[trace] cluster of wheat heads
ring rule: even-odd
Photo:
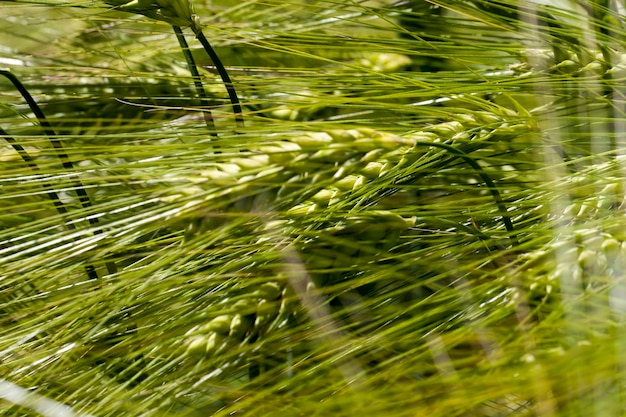
[[[0,232],[0,406],[4,415],[348,415],[523,416],[621,415],[623,279],[625,255],[621,96],[619,84],[624,74],[620,9],[610,1],[563,7],[515,4],[511,1],[349,2],[258,2],[182,2],[9,2],[2,8],[0,61],[13,83],[2,81],[0,125],[3,129]],[[208,35],[216,49],[208,56],[181,37],[185,26]],[[230,74],[226,80],[214,59],[218,53]],[[15,87],[20,81],[40,111]]]

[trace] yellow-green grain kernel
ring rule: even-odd
[[[460,123],[456,121],[451,121],[430,126],[429,125],[429,130],[438,134],[446,138],[452,137],[454,135],[463,131],[465,127]]]
[[[594,199],[592,200],[588,200],[581,203],[580,209],[576,216],[578,218],[582,218],[595,212],[595,207],[597,203],[598,202]]]
[[[314,161],[323,161],[327,163],[331,163],[342,162],[346,160],[349,156],[352,151],[348,149],[340,148],[330,148],[317,151],[310,156],[310,159]]]
[[[596,264],[598,260],[598,254],[596,251],[590,250],[584,250],[579,254],[578,258],[578,262],[580,266],[584,268],[588,268]]]
[[[364,155],[361,157],[360,161],[365,162],[378,162],[383,163],[388,161],[384,161],[382,157],[385,152],[383,149],[374,149],[370,151],[369,151]]]
[[[396,149],[401,146],[403,141],[401,137],[390,133],[382,132],[376,132],[372,137],[375,145],[384,149]]]
[[[280,285],[276,282],[266,282],[268,283],[263,283],[255,293],[258,297],[267,301],[272,301],[278,299],[282,293],[282,289]]]
[[[232,159],[232,163],[235,164],[241,168],[246,169],[251,169],[260,168],[266,165],[266,163],[265,163],[260,160],[259,159],[250,157],[251,158],[236,158]]]
[[[230,337],[240,342],[245,336],[248,331],[252,328],[254,324],[252,319],[250,315],[235,314],[237,315],[234,315],[230,325],[229,337]]]
[[[619,251],[621,247],[621,243],[618,240],[611,237],[604,240],[601,245],[601,249],[609,254],[614,254],[618,251]]]
[[[280,308],[280,302],[274,301],[260,300],[257,306],[257,316],[255,322],[255,326],[262,326],[268,323],[274,319],[278,315]]]
[[[597,61],[593,61],[588,64],[582,67],[579,72],[584,75],[600,75],[602,74],[604,70],[604,66],[601,62]]]
[[[344,191],[351,191],[356,189],[362,187],[365,182],[365,177],[358,175],[348,175],[333,184],[337,187],[337,188]]]
[[[357,131],[353,129],[349,130],[341,129],[331,129],[333,130],[328,130],[327,134],[331,137],[331,140],[342,143],[351,143],[356,139],[361,137],[361,134]]]
[[[498,124],[502,122],[502,118],[498,115],[494,113],[483,111],[478,111],[474,113],[474,115],[480,123],[487,125],[494,124]]]
[[[190,338],[187,342],[186,354],[194,358],[199,359],[204,358],[206,354],[207,348],[207,344],[208,340],[206,336],[200,335]]]
[[[456,120],[463,124],[468,124],[472,125],[477,124],[477,120],[475,116],[471,114],[457,114],[453,116]]]
[[[208,331],[212,331],[223,335],[227,335],[229,331],[232,318],[232,315],[221,315],[214,318],[206,325],[205,329]]]
[[[328,206],[329,202],[334,198],[337,193],[337,190],[323,189],[319,191],[315,194],[315,195],[311,197],[311,200],[321,207],[325,207]]]
[[[241,171],[241,167],[238,165],[234,163],[221,163],[216,166],[220,169],[220,170],[227,173],[231,175],[235,175],[239,173]]]
[[[208,356],[219,351],[221,348],[225,340],[225,335],[220,334],[212,332],[207,336],[206,355]]]
[[[554,71],[557,70],[560,72],[570,74],[580,70],[581,68],[580,64],[572,60],[568,59],[566,59],[551,67],[550,69]]]
[[[285,106],[281,106],[274,109],[269,112],[269,116],[281,120],[296,120],[298,116],[298,111]]]
[[[313,203],[302,203],[304,204],[299,204],[287,210],[286,214],[290,217],[295,217],[306,216],[310,214],[315,211],[319,207]]]
[[[382,171],[383,171],[387,164],[386,163],[376,162],[368,162],[365,167],[360,170],[361,173],[365,176],[369,178],[375,178],[379,176]]]
[[[304,150],[321,149],[333,142],[333,137],[329,133],[323,132],[308,132],[296,136],[291,139],[293,142],[297,144]]]
[[[246,295],[245,298],[242,298],[233,303],[232,308],[237,314],[243,315],[247,315],[254,314],[256,311],[257,300],[254,299]]]

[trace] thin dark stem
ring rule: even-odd
[[[32,158],[24,148],[0,126],[0,134],[14,149],[33,172],[38,172],[39,168]],[[42,186],[46,191],[48,197],[52,202],[57,212],[62,216],[67,213],[67,209],[60,199],[58,195],[50,183],[44,182]],[[92,265],[87,265],[85,268],[89,279],[99,279],[95,269]],[[72,223],[65,222],[65,226],[70,230],[76,230],[76,226]]]
[[[217,136],[215,124],[210,110],[209,109],[210,104],[195,61],[184,36],[182,29],[178,26],[172,26],[177,38],[183,54],[187,63],[188,69],[192,76],[197,95],[200,101],[200,104],[203,108],[203,114],[205,122],[210,131],[210,135]]]
[[[192,27],[194,33],[211,59],[224,83],[231,101],[237,127],[241,128],[244,126],[242,109],[234,86],[224,66],[218,56],[201,30],[196,27]]]
[[[493,181],[477,162],[464,152],[452,146],[446,144],[440,143],[425,142],[421,143],[417,142],[417,146],[424,146],[440,148],[454,154],[462,159],[472,167],[486,184],[495,201],[499,211],[500,211],[504,225],[509,233],[509,237],[514,246],[518,246],[519,244],[516,231],[506,208],[504,201],[501,196]]]
[[[25,100],[31,110],[37,118],[45,134],[55,150],[64,168],[71,172],[75,171],[74,166],[66,152],[60,140],[38,105],[32,96],[17,77],[7,70],[0,70],[0,74],[9,79]],[[83,185],[77,175],[70,176],[74,182],[73,188],[74,188],[78,197],[82,207],[88,210],[92,205],[90,199]],[[117,272],[117,268],[113,262],[106,262],[107,271],[111,274]],[[97,218],[91,217],[88,220],[91,226],[96,226],[100,223]],[[95,228],[93,234],[99,234],[103,233],[101,229]]]

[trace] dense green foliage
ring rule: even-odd
[[[622,7],[616,0],[546,4],[512,1],[322,1],[194,1],[194,11],[183,1],[3,1],[0,15],[0,113],[0,409],[5,416],[208,416],[246,415],[481,416],[610,416],[623,414],[626,239],[624,82],[626,62]],[[234,87],[227,86],[196,38],[204,32],[229,72]],[[46,115],[42,120],[7,76],[7,70],[22,82]],[[186,32],[193,59],[184,53],[170,24]],[[243,125],[232,109],[235,88],[243,107]],[[192,61],[199,65],[199,77],[189,72]]]

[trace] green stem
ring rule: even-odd
[[[200,101],[200,104],[203,108],[203,114],[205,122],[210,131],[212,136],[217,136],[215,124],[210,109],[209,111],[210,104],[199,73],[195,61],[187,43],[181,28],[178,26],[172,26],[186,61],[188,69],[192,76],[197,95]]]
[[[221,78],[224,83],[232,105],[237,127],[242,128],[244,125],[241,105],[234,86],[225,68],[214,49],[212,47],[207,39],[199,27],[192,26],[192,29],[197,38],[200,42],[215,66]]]
[[[32,96],[18,78],[9,71],[0,69],[0,74],[10,80],[11,82],[20,93],[27,103],[32,112],[35,114],[45,134],[55,150],[64,168],[71,172],[75,171],[74,167],[61,142],[40,108]],[[73,186],[81,204],[84,209],[89,209],[92,205],[84,186],[76,174],[72,174],[71,178],[74,182]],[[117,268],[113,262],[106,262],[107,271],[111,274],[117,272]],[[97,226],[99,222],[97,218],[90,217],[88,220],[91,226]],[[95,228],[93,233],[97,235],[102,233],[101,229]],[[21,146],[20,156],[26,152]],[[33,163],[30,157],[27,162]]]

